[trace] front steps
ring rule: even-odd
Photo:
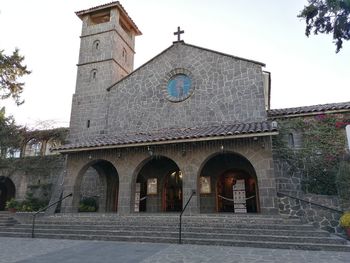
[[[189,244],[222,245],[267,248],[316,250],[350,251],[350,245],[346,240],[322,230],[316,229],[312,226],[303,224],[297,219],[284,219],[277,215],[253,215],[214,214],[209,215],[183,216],[182,225],[182,243]],[[60,214],[36,218],[35,237],[42,238],[123,241],[165,243],[177,243],[179,231],[179,214],[143,214],[124,216],[113,214],[92,214],[81,213],[77,214]],[[0,225],[0,236],[17,237],[31,237],[31,224],[19,223],[14,222],[10,225]]]
[[[4,227],[10,227],[15,225],[18,224],[18,221],[14,219],[13,215],[15,214],[4,211],[0,211],[0,229]]]

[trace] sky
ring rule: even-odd
[[[350,42],[345,42],[343,48],[337,55],[331,35],[305,36],[305,22],[296,16],[307,2],[306,0],[283,1],[279,0],[154,0],[119,0],[143,34],[136,39],[135,69],[170,46],[176,39],[173,33],[179,25],[185,32],[182,36],[184,42],[236,56],[266,63],[264,70],[272,73],[271,108],[282,108],[350,101]],[[18,107],[12,100],[0,101],[0,107],[5,105],[7,114],[15,117],[17,123],[33,129],[69,126],[72,96],[75,89],[81,30],[81,22],[74,12],[110,2],[106,0],[1,0],[0,5],[0,48],[8,55],[17,47],[25,58],[25,63],[33,73],[24,78],[25,90],[22,94],[25,103]]]

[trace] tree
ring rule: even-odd
[[[8,117],[5,116],[5,109],[4,107],[0,109],[0,157],[5,157],[9,149],[10,150],[19,149],[21,145],[23,128],[15,124],[15,121],[12,116]]]
[[[319,33],[323,33],[328,34],[332,33],[333,37],[336,47],[336,53],[338,53],[342,47],[343,41],[350,39],[350,0],[308,0],[309,4],[305,6],[298,16],[306,20],[306,28],[305,33],[308,38],[312,32],[316,35]]]
[[[0,50],[0,99],[6,99],[12,97],[18,106],[24,102],[20,97],[20,96],[23,91],[24,82],[19,82],[18,78],[26,75],[31,73],[27,68],[27,66],[22,64],[24,60],[24,56],[19,55],[19,51],[20,50],[16,49],[11,56],[6,55],[3,50]]]

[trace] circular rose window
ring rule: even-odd
[[[180,101],[184,100],[190,96],[191,95],[192,87],[192,81],[190,77],[185,74],[178,74],[171,77],[171,78],[168,82],[167,87],[168,99],[174,101]]]

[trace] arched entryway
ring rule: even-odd
[[[201,213],[227,212],[232,213],[255,213],[259,212],[259,202],[257,178],[254,167],[252,165],[245,157],[239,154],[226,152],[228,153],[220,153],[209,157],[204,163],[200,172],[198,180],[200,209]]]
[[[5,210],[6,204],[6,202],[13,198],[15,198],[15,186],[11,179],[7,177],[1,176],[0,179],[0,211],[1,211]]]
[[[138,169],[139,171],[136,176],[136,180],[134,192],[135,193],[133,209],[134,212],[178,212],[182,210],[182,201],[183,197],[182,182],[182,173],[176,163],[172,160],[163,156],[154,156],[143,162]]]
[[[119,179],[117,170],[111,162],[104,160],[95,160],[84,166],[79,173],[74,188],[73,205],[77,211],[84,212],[117,212],[118,208]],[[93,209],[94,205],[96,209]]]

